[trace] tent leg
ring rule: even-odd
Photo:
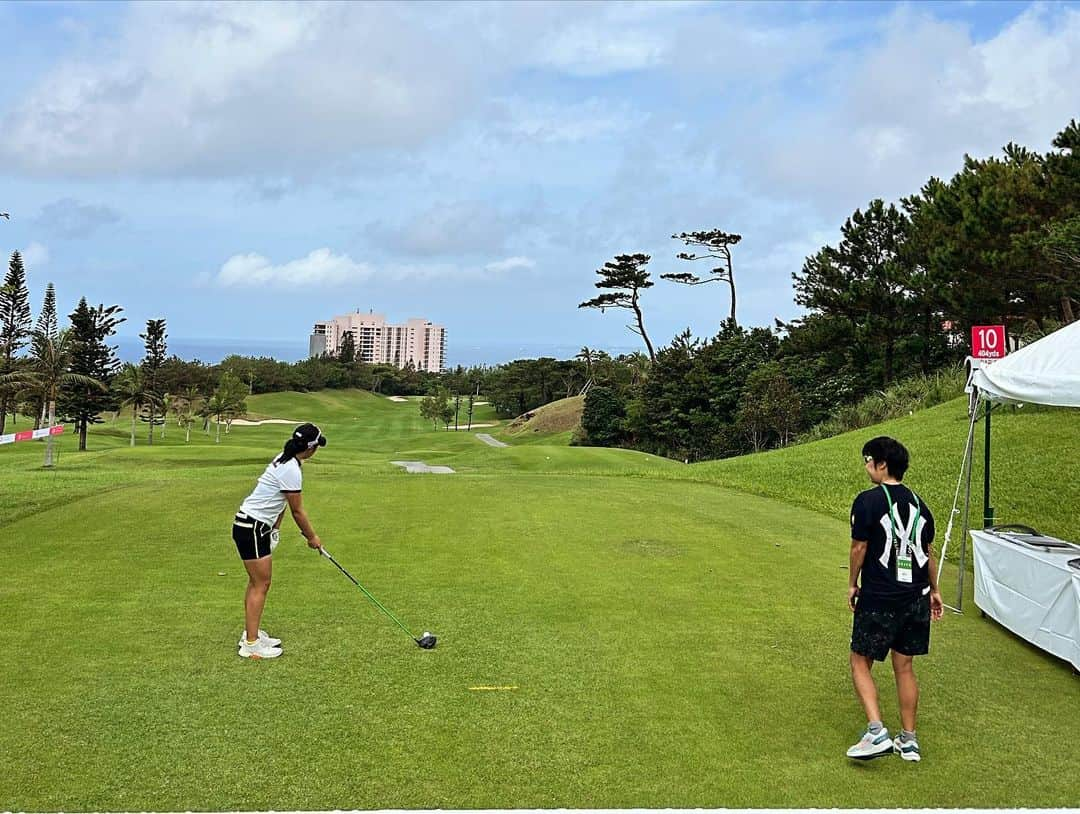
[[[987,399],[985,411],[984,458],[984,503],[983,528],[991,528],[994,524],[994,510],[990,503],[991,452],[991,403]]]
[[[967,471],[962,530],[960,543],[961,547],[961,553],[958,571],[957,604],[955,609],[956,613],[962,613],[962,607],[966,566],[966,557],[967,541],[970,525],[971,479],[972,481],[974,433],[969,433],[966,455],[967,463]],[[974,409],[977,414],[978,401]]]

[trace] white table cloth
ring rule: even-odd
[[[1046,651],[1067,661],[1080,671],[1080,569],[1069,566],[1069,561],[1080,557],[1080,547],[1048,551],[1013,542],[987,530],[972,530],[975,576],[975,604],[987,615],[1017,635]]]

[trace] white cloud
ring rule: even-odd
[[[489,263],[485,267],[486,271],[498,274],[503,274],[516,270],[531,269],[536,266],[536,262],[527,257],[519,256],[513,256],[502,260]]]
[[[843,49],[844,40],[850,40],[855,24],[849,22],[843,26],[815,21],[765,19],[759,20],[747,15],[744,8],[728,6],[729,13],[697,17],[678,24],[672,35],[670,64],[681,85],[686,82],[692,89],[704,87],[713,98],[719,92],[756,96],[762,92],[774,90],[777,83],[804,74],[810,69],[832,62]]]
[[[664,62],[683,4],[511,4],[209,3],[175,3],[128,5],[115,34],[90,40],[32,85],[12,108],[0,112],[0,163],[19,172],[44,176],[98,177],[118,174],[207,177],[265,175],[279,177],[332,167],[363,151],[398,153],[429,145],[476,112],[489,87],[506,87],[519,70],[543,69],[574,76],[593,76],[654,68]],[[557,138],[580,139],[571,128]]]
[[[776,92],[739,103],[728,115],[743,125],[704,149],[721,158],[735,157],[747,192],[779,201],[797,201],[828,219],[838,218],[875,197],[890,199],[914,193],[932,175],[948,177],[960,170],[964,153],[980,156],[995,154],[1010,140],[1043,152],[1080,104],[1080,11],[1063,6],[1033,6],[985,41],[977,41],[964,23],[937,19],[920,8],[902,6],[881,22],[876,36],[855,46],[837,47],[828,61],[806,54],[801,82],[812,93],[810,106]]]
[[[388,224],[379,220],[366,228],[367,235],[377,244],[392,251],[409,255],[428,257],[498,251],[502,248],[508,235],[515,227],[516,218],[483,201],[458,201],[437,204],[397,224]]]
[[[556,26],[538,27],[530,48],[524,43],[518,46],[522,53],[532,54],[530,62],[542,68],[552,69],[571,76],[591,78],[650,70],[669,63],[677,57],[676,32],[684,25],[698,25],[702,19],[695,10],[709,11],[709,5],[689,2],[600,3],[551,4],[558,14]],[[720,16],[728,22],[737,11],[731,5],[725,6]],[[715,41],[707,46],[714,51],[718,47]],[[574,9],[572,14],[565,13],[568,8]]]
[[[368,279],[373,272],[367,264],[354,262],[347,254],[336,255],[328,247],[312,251],[305,257],[276,266],[265,257],[254,253],[235,255],[225,262],[213,281],[220,287],[265,287],[297,289],[305,287],[328,288]],[[196,282],[205,282],[207,278],[203,277]]]
[[[617,139],[644,125],[648,119],[647,114],[635,110],[627,103],[614,102],[594,97],[571,103],[556,103],[518,97],[507,97],[495,101],[492,107],[492,125],[497,133],[511,138],[546,143],[574,144],[606,138]]]
[[[32,242],[20,253],[25,267],[29,269],[47,264],[49,260],[49,252],[47,247],[37,242]]]
[[[614,31],[603,25],[576,25],[556,32],[541,46],[540,62],[568,73],[584,76],[599,76],[607,74],[647,69],[659,65],[666,56],[666,42],[664,37],[649,29]]]
[[[401,282],[443,279],[463,280],[480,278],[535,267],[535,262],[527,257],[515,256],[481,266],[450,263],[390,264],[376,268],[369,264],[355,261],[346,254],[335,254],[330,248],[320,248],[301,258],[277,265],[264,256],[256,253],[238,254],[229,258],[215,276],[205,271],[195,276],[194,284],[197,288],[212,285],[223,288],[330,289],[369,280],[374,277]]]
[[[470,109],[483,70],[456,37],[438,40],[420,12],[407,6],[299,3],[169,3],[151,6],[131,4],[121,35],[80,59],[60,64],[0,121],[5,137],[0,148],[0,163],[37,175],[104,175],[117,173],[239,175],[266,169],[324,166],[357,150],[407,147],[423,143]]]

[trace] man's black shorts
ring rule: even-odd
[[[246,560],[260,559],[271,554],[272,550],[271,543],[272,526],[241,512],[236,515],[232,529],[232,535],[241,559]]]
[[[851,644],[852,652],[872,658],[877,661],[884,661],[890,650],[909,656],[928,654],[930,635],[930,601],[928,595],[918,597],[910,602],[890,607],[863,607],[861,603],[857,603],[853,621]]]

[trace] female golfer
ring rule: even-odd
[[[285,445],[282,453],[273,459],[259,478],[255,489],[242,503],[234,521],[232,535],[249,576],[245,597],[245,628],[238,645],[238,654],[245,658],[262,659],[275,658],[281,655],[280,641],[258,627],[271,581],[271,555],[278,542],[280,525],[287,505],[310,548],[321,549],[322,543],[310,523],[302,505],[302,462],[313,456],[318,448],[326,445],[326,439],[315,425],[307,423],[297,427]]]

